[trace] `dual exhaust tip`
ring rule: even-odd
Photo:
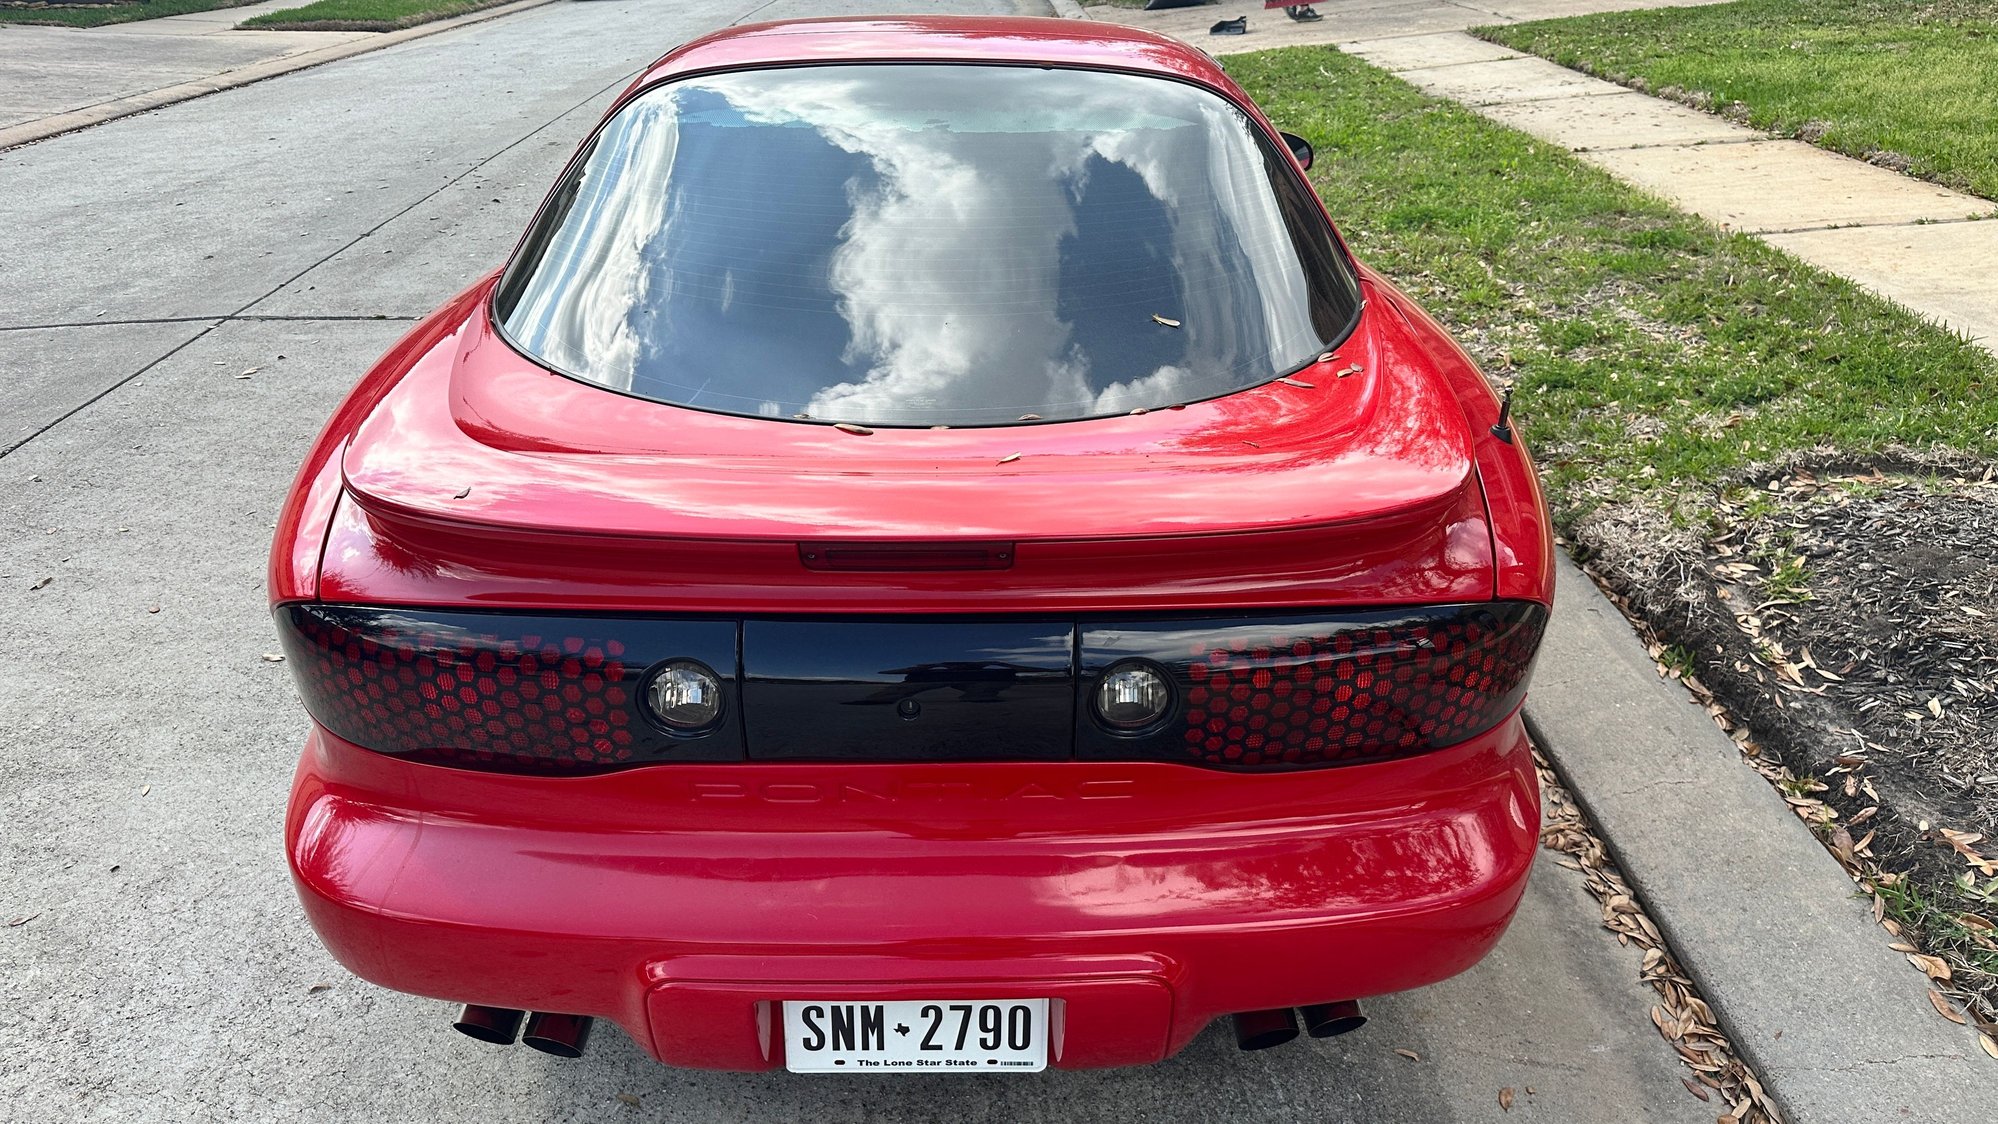
[[[530,1013],[519,1010],[466,1004],[453,1024],[458,1031],[478,1040],[498,1045],[510,1045],[518,1038],[523,1044],[548,1054],[565,1058],[579,1058],[585,1050],[594,1020],[588,1016],[539,1012]]]
[[[1266,1049],[1290,1042],[1299,1035],[1301,1014],[1304,1029],[1312,1038],[1329,1038],[1359,1029],[1367,1020],[1357,1001],[1347,1000],[1333,1003],[1309,1005],[1296,1010],[1286,1008],[1240,1013],[1233,1016],[1233,1025],[1239,1048],[1245,1051]]]

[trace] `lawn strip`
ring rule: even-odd
[[[1813,481],[1894,464],[1921,478],[1975,477],[1998,451],[1998,359],[1901,308],[1745,235],[1728,234],[1621,183],[1559,149],[1494,123],[1328,48],[1306,47],[1229,57],[1226,65],[1276,122],[1317,145],[1313,180],[1356,251],[1449,325],[1491,375],[1514,382],[1524,432],[1539,454],[1559,528],[1666,645],[1683,645],[1666,659],[1712,683],[1716,718],[1738,713],[1792,772],[1793,799],[1829,843],[1868,805],[1879,808],[1842,838],[1854,846],[1870,829],[1883,910],[1917,944],[1962,966],[1961,1004],[1982,1021],[1998,1013],[1998,989],[1978,924],[1992,912],[1983,879],[1966,890],[1957,878],[1969,868],[1939,841],[1941,828],[1996,834],[1979,796],[1940,796],[1944,775],[1924,772],[1949,728],[1858,708],[1895,698],[1888,686],[1951,694],[1947,707],[1967,706],[1950,677],[1985,682],[1998,657],[1988,644],[1966,650],[1968,673],[1942,669],[1938,683],[1895,684],[1905,669],[1878,647],[1825,667],[1851,680],[1851,692],[1834,691],[1789,638],[1839,624],[1810,616],[1811,569],[1756,523],[1822,517],[1815,542],[1864,536],[1876,511],[1861,504],[1800,511],[1766,487],[1814,465]],[[1938,593],[1991,607],[1992,593],[1970,574]],[[1895,643],[1939,643],[1931,620],[1913,623]],[[1895,581],[1889,574],[1852,574],[1853,583]],[[1861,691],[1872,672],[1886,685]]]
[[[514,0],[316,0],[303,6],[270,12],[244,21],[238,26],[245,29],[328,31],[393,31],[498,6]]]
[[[1597,14],[1472,29],[1478,36],[1598,76],[1733,118],[1741,122],[1989,198],[1998,198],[1998,113],[1993,112],[1993,91],[1998,89],[1998,0],[1741,0],[1723,5]]]
[[[258,0],[138,0],[134,2],[100,5],[65,6],[0,4],[0,23],[81,27],[93,27],[243,6]]]

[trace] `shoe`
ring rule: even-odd
[[[1210,35],[1243,35],[1247,33],[1247,16],[1227,20],[1219,21],[1210,28]]]
[[[1302,22],[1317,22],[1324,18],[1309,5],[1286,7],[1285,12],[1293,21]]]

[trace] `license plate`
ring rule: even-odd
[[[1047,1067],[1048,999],[1012,1000],[934,1000],[867,1002],[799,1000],[783,1002],[786,1066],[793,1073],[955,1072],[1040,1071]]]

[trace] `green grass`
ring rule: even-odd
[[[271,12],[244,21],[239,26],[247,28],[325,30],[390,31],[495,6],[513,0],[317,0],[304,6]]]
[[[140,0],[136,2],[78,7],[25,7],[0,5],[0,23],[48,24],[78,27],[91,27],[241,6],[256,0]]]
[[[1860,454],[1896,443],[1998,454],[1998,359],[1900,308],[1746,236],[1727,234],[1622,184],[1560,150],[1423,94],[1385,73],[1329,48],[1303,47],[1227,57],[1226,66],[1282,128],[1301,133],[1318,147],[1312,178],[1355,250],[1448,324],[1494,377],[1516,380],[1518,413],[1540,458],[1562,524],[1604,499],[1647,497],[1684,518],[1698,516],[1703,485],[1732,469],[1822,444]]]
[[[1485,38],[1575,68],[1728,113],[1758,128],[1797,136],[1846,154],[1869,159],[1991,199],[1998,195],[1998,0],[1740,0],[1724,5],[1591,15],[1476,29]]]

